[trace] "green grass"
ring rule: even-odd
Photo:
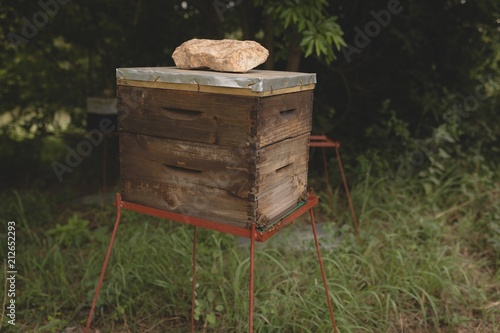
[[[327,237],[339,241],[337,248],[324,248],[322,253],[339,332],[500,332],[500,184],[486,183],[473,177],[450,173],[443,175],[431,194],[418,181],[402,184],[367,178],[351,190],[359,217],[361,230],[359,238],[353,236],[348,208],[341,190],[333,193],[335,205],[329,206],[324,199],[317,210],[319,223],[327,223]],[[15,220],[17,224],[17,324],[15,329],[3,321],[2,332],[63,332],[67,327],[84,327],[114,222],[114,207],[83,207],[76,205],[59,206],[35,190],[2,194],[2,220]],[[124,211],[119,231],[97,307],[93,326],[105,332],[188,332],[191,304],[192,227]],[[275,246],[257,247],[255,277],[255,332],[333,332],[313,243],[298,252],[280,244]],[[198,247],[196,322],[198,332],[246,332],[248,328],[248,292],[249,250],[238,246],[235,237],[200,229]],[[6,245],[2,237],[0,254],[5,257]],[[288,232],[296,226],[292,225],[282,232]],[[4,299],[3,288],[0,292],[0,301]]]

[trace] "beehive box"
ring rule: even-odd
[[[168,67],[155,68],[117,68],[118,119],[120,142],[121,193],[123,200],[172,212],[242,227],[249,227],[254,222],[259,228],[265,226],[304,199],[307,187],[308,147],[311,122],[315,74],[255,70],[245,74],[184,70]]]

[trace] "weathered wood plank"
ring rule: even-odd
[[[261,148],[272,143],[280,141],[284,139],[297,136],[311,131],[312,125],[312,115],[313,91],[303,91],[305,92],[269,97],[260,99],[260,106],[256,121],[257,136],[256,141]]]
[[[298,158],[303,157],[307,160],[308,158],[308,151],[309,134],[307,133],[291,138],[289,138],[257,150],[258,168],[260,173],[265,174],[275,171],[291,163],[296,162]]]
[[[187,216],[197,217],[235,226],[246,227],[251,223],[248,218],[246,209],[248,205],[246,199],[239,198],[229,195],[223,190],[211,187],[190,186],[188,185],[182,187],[159,181],[146,181],[136,178],[127,178],[122,181],[121,190],[123,200],[181,214]]]
[[[308,134],[278,142],[261,149],[222,146],[120,132],[121,191],[124,200],[182,214],[219,221],[229,224],[244,226],[252,222],[263,225],[297,202],[306,188],[307,170]]]
[[[312,91],[260,98],[169,90],[129,87],[118,87],[117,95],[118,99],[119,129],[122,131],[183,140],[241,147],[253,146],[257,148],[311,131],[312,97]]]
[[[258,199],[269,190],[277,186],[280,186],[290,180],[296,179],[296,177],[305,171],[307,174],[308,164],[308,139],[309,135],[307,133],[297,137],[284,140],[277,144],[267,146],[257,151],[257,158],[259,162],[257,166],[257,178],[253,193]],[[307,184],[298,182],[296,185],[300,187],[301,192],[305,190]]]
[[[254,207],[255,215],[260,217],[259,224],[266,223],[293,206],[302,198],[307,189],[308,151],[308,145],[309,135],[305,134],[298,137],[285,140],[278,144],[274,144],[261,149],[257,152],[260,158],[258,166],[258,174],[256,183],[252,193],[256,202],[253,206]]]
[[[141,178],[147,181],[160,181],[180,186],[189,184],[213,187],[226,191],[232,195],[247,198],[251,183],[255,178],[255,167],[251,150],[237,147],[217,146],[207,144],[153,137],[138,134],[120,133],[120,162],[122,170],[122,177],[132,177]]]
[[[169,90],[119,86],[117,91],[118,105],[119,130],[127,132],[198,142],[244,147],[254,142],[254,132],[251,114],[258,106],[258,98]]]
[[[256,210],[256,214],[261,217],[257,222],[258,225],[266,224],[274,219],[283,212],[296,205],[299,200],[304,199],[307,186],[307,171],[304,171],[291,177],[287,177],[284,182],[279,185],[269,189],[263,193],[259,193]]]

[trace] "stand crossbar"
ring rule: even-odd
[[[357,217],[354,210],[351,198],[350,193],[342,163],[339,150],[340,146],[340,143],[336,141],[332,141],[331,139],[324,135],[311,135],[310,140],[309,147],[313,148],[317,147],[322,149],[322,153],[324,168],[324,174],[327,185],[329,201],[330,205],[333,203],[327,164],[325,148],[335,148],[336,154],[337,159],[347,197],[349,206],[354,228],[355,234],[359,236],[359,230]]]
[[[252,229],[223,224],[209,220],[202,219],[162,210],[125,201],[120,200],[120,207],[124,209],[134,211],[140,213],[195,226],[199,226],[208,229],[241,237],[248,238],[252,237]],[[274,235],[280,230],[291,223],[299,217],[307,212],[318,204],[318,196],[310,195],[305,203],[303,203],[291,212],[290,212],[279,218],[274,223],[270,223],[268,227],[264,229],[256,229],[256,233],[255,240],[259,242],[264,242]]]

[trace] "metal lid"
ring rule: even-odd
[[[256,70],[252,70],[246,73],[231,73],[202,70],[187,70],[174,67],[145,67],[141,68],[120,68],[116,69],[117,84],[134,85],[126,82],[131,81],[178,84],[242,89],[258,93],[271,92],[274,90],[314,85],[316,82],[316,74],[312,73],[304,73],[280,71]]]

